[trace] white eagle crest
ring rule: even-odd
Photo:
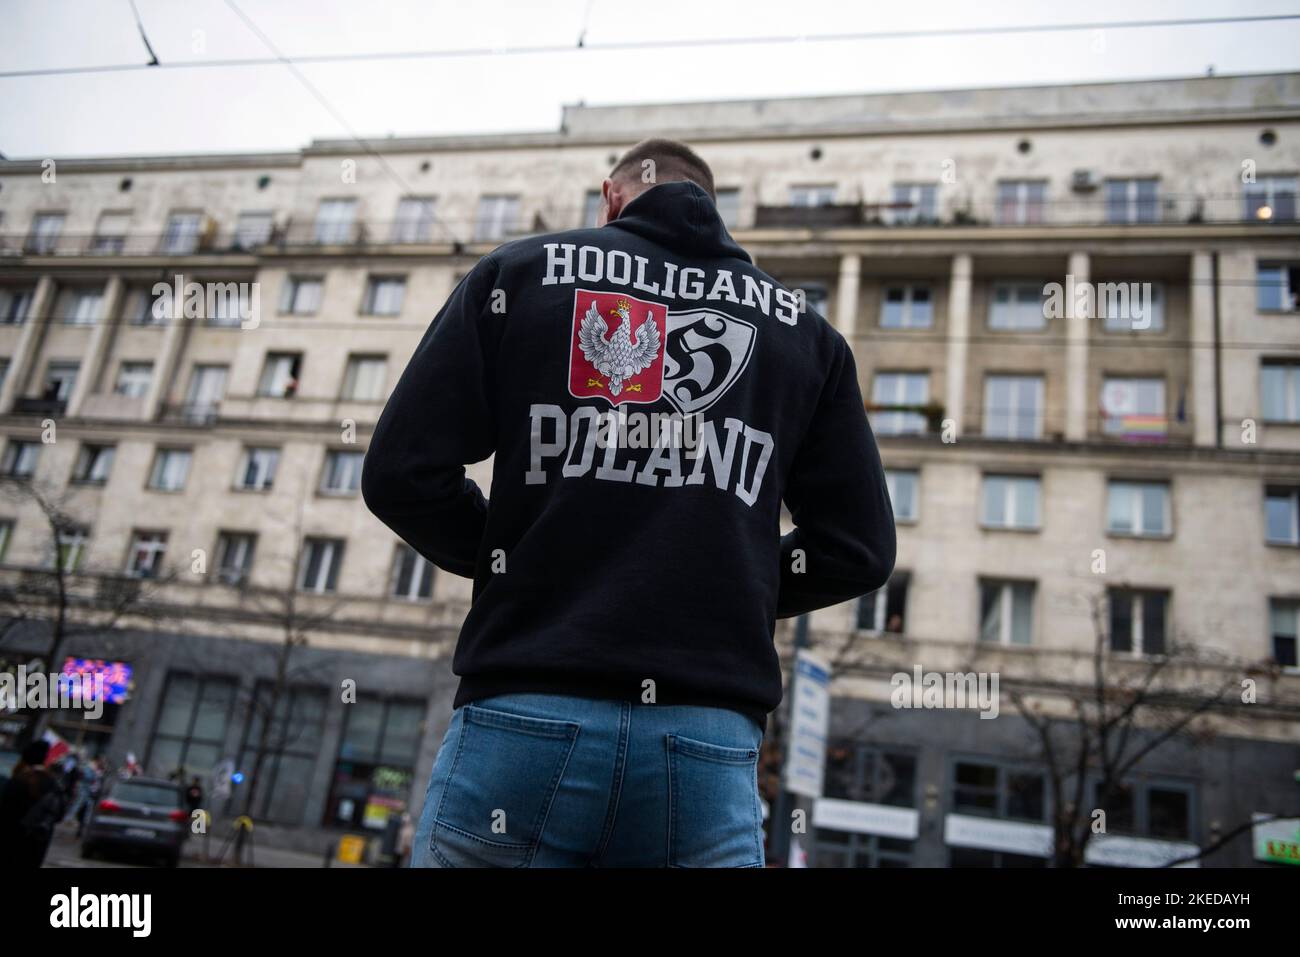
[[[608,327],[593,301],[580,323],[579,332],[579,344],[586,359],[600,372],[609,377],[609,392],[616,397],[621,393],[624,381],[648,367],[658,356],[661,342],[658,327],[649,315],[636,330],[636,344],[631,341],[631,305],[626,299],[620,299],[611,314],[621,317],[621,321],[613,334],[606,338]]]

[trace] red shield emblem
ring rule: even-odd
[[[575,294],[569,370],[569,391],[577,398],[602,397],[615,406],[624,403],[649,403],[657,401],[663,392],[664,350],[667,334],[667,306],[637,299],[622,293],[577,290]]]

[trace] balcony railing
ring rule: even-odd
[[[44,415],[61,415],[66,411],[67,399],[36,397],[19,397],[15,399],[14,410],[15,414]]]
[[[798,205],[760,205],[755,208],[754,227],[824,229],[858,226],[894,228],[923,227],[1147,226],[1212,224],[1293,225],[1298,222],[1294,194],[1279,195],[1271,204],[1254,197],[1250,202],[1241,194],[1223,195],[1170,195],[1151,202],[1113,203],[1103,197],[1068,195],[1036,201],[939,204],[926,207],[905,202],[888,201],[814,206]]]
[[[219,409],[219,402],[188,402],[175,404],[164,404],[158,417],[165,422],[196,426],[209,426],[215,423],[218,417]]]
[[[1043,200],[952,202],[941,196],[937,204],[923,206],[901,201],[866,201],[815,206],[762,204],[753,208],[752,228],[889,228],[1106,226],[1129,227],[1216,224],[1256,225],[1262,228],[1298,223],[1295,195],[1283,193],[1269,199],[1235,194],[1200,195],[1180,194],[1163,196],[1154,201],[1115,203],[1103,197],[1066,192]],[[494,229],[490,234],[481,232],[479,220],[471,217],[412,220],[290,221],[258,234],[243,230],[221,231],[211,223],[199,233],[133,233],[122,235],[63,233],[56,235],[0,234],[0,258],[21,256],[82,257],[169,257],[199,255],[246,255],[288,248],[355,249],[500,242],[581,224],[577,222],[557,222],[538,213],[530,221]]]

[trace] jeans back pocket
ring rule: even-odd
[[[756,867],[764,864],[762,821],[757,780],[758,748],[725,747],[673,734],[667,734],[667,748],[669,780],[669,866],[686,868],[709,867]]]
[[[444,867],[526,867],[532,860],[579,731],[577,722],[526,716],[468,704],[464,706],[462,726],[431,830],[430,849]]]

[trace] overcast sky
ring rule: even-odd
[[[706,46],[674,49],[595,51],[303,65],[301,69],[347,124],[363,136],[556,129],[562,105],[765,97],[1202,75],[1211,64],[1218,74],[1300,70],[1300,19],[1286,22],[1011,35]],[[718,2],[697,0],[474,0],[234,0],[286,56],[574,44],[584,28],[588,44],[654,39],[778,37],[866,31],[1300,13],[1300,3],[1281,0],[1095,0],[1076,2],[921,0],[909,3],[824,0]],[[0,79],[0,151],[10,158],[298,149],[316,138],[346,136],[347,131],[282,64]],[[128,0],[0,0],[0,71],[148,61]],[[270,56],[262,42],[223,0],[136,0],[149,40],[162,63]]]

